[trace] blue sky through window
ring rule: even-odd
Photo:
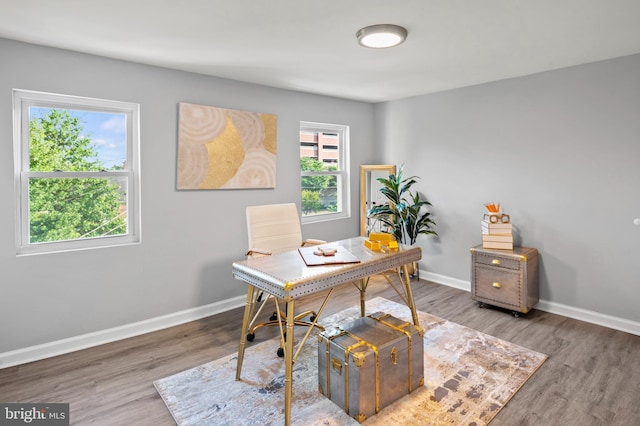
[[[72,116],[79,118],[81,124],[83,129],[82,134],[92,140],[93,146],[98,155],[100,160],[105,166],[107,170],[113,169],[115,167],[123,167],[126,159],[126,115],[121,113],[110,113],[67,109]],[[52,108],[42,107],[30,107],[30,118],[45,116]]]

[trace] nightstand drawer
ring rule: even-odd
[[[478,264],[488,265],[496,267],[509,269],[514,270],[519,270],[521,265],[520,260],[512,256],[508,257],[493,253],[477,253],[475,261]]]
[[[474,297],[483,299],[488,303],[498,303],[502,305],[509,305],[514,308],[518,309],[521,305],[520,299],[522,282],[521,281],[521,274],[517,271],[514,272],[494,267],[489,267],[478,264],[475,267],[475,276]]]

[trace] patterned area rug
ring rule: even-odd
[[[544,362],[547,356],[425,313],[418,312],[421,326],[425,329],[424,344],[425,386],[398,400],[364,422],[367,426],[397,424],[426,425],[486,425]],[[242,382],[235,381],[237,353],[154,382],[156,388],[179,426],[196,425],[253,425],[284,424],[284,363],[275,355],[279,340],[273,339],[259,344],[248,343],[242,373]],[[348,416],[342,409],[318,392],[317,373],[317,338],[311,336],[294,365],[293,382],[292,425],[358,425],[357,421]],[[380,297],[367,302],[367,314],[382,311],[407,321],[411,319],[410,310],[405,306]],[[343,323],[359,317],[359,307],[353,307],[324,319],[320,322],[326,327]]]

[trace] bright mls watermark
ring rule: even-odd
[[[26,425],[49,426],[69,426],[69,404],[61,403],[0,403],[0,426]]]

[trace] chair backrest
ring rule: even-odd
[[[246,207],[246,214],[249,249],[265,249],[275,253],[285,251],[296,249],[302,245],[302,235],[300,221],[297,208],[294,203],[287,203],[285,204],[279,204],[252,206]]]

